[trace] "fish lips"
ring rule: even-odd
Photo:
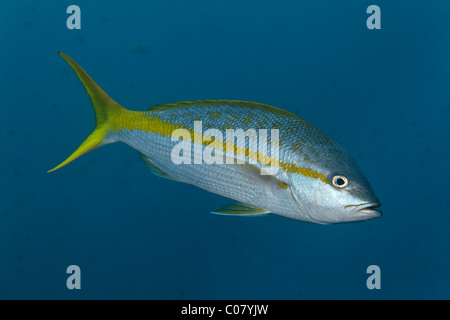
[[[355,210],[354,216],[363,216],[367,219],[371,219],[379,217],[382,215],[382,211],[377,209],[381,206],[381,202],[373,202],[371,203],[366,203],[358,206],[356,212]]]

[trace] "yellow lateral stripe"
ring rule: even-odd
[[[226,104],[231,104],[240,107],[262,110],[285,117],[298,119],[304,123],[309,125],[307,122],[284,110],[271,106],[258,103],[243,101],[216,100],[190,101],[179,102],[156,106],[151,108],[150,114],[142,112],[136,112],[127,110],[109,97],[76,62],[63,53],[57,52],[72,68],[82,83],[88,94],[95,112],[96,122],[96,126],[94,130],[75,152],[74,152],[63,162],[47,172],[54,171],[64,166],[84,154],[100,146],[114,141],[106,139],[110,132],[125,130],[140,130],[146,132],[151,132],[171,137],[173,132],[177,129],[185,129],[194,137],[194,141],[201,137],[204,145],[208,144],[210,139],[203,138],[201,132],[194,132],[175,123],[163,120],[158,116],[151,116],[152,112],[177,109],[194,105],[199,106],[214,106]],[[311,169],[303,168],[299,168],[294,164],[282,162],[272,157],[253,151],[235,146],[234,143],[230,144],[235,155],[243,155],[267,165],[280,166],[286,173],[297,173],[318,179],[328,183],[325,176]],[[221,145],[219,141],[214,141],[209,144],[216,149],[228,150],[226,142]],[[244,124],[248,123],[257,115],[249,115],[242,120]],[[214,118],[220,118],[221,112],[211,112],[210,116]]]
[[[152,118],[142,112],[138,112],[123,110],[120,117],[115,117],[111,119],[110,128],[114,130],[140,130],[146,132],[150,132],[171,137],[172,133],[177,129],[184,129],[188,131],[191,137],[202,134],[199,133],[172,122],[163,120],[158,116]],[[270,157],[259,152],[252,151],[245,147],[244,148],[240,148],[234,145],[234,154],[247,156],[252,159],[256,160],[260,159],[260,162],[264,164],[277,164],[287,173],[295,173],[316,179],[319,179],[325,183],[329,184],[328,180],[325,175],[311,169],[299,167],[292,163],[283,162],[277,159]],[[225,141],[220,149],[220,144],[214,141],[212,142],[204,140],[205,136],[202,136],[202,145],[209,145],[219,150],[227,150]],[[197,140],[201,140],[199,136]],[[128,115],[124,113],[130,113]]]
[[[280,165],[285,172],[288,173],[296,173],[309,177],[322,180],[324,183],[329,184],[329,183],[325,175],[311,169],[298,167],[295,164],[289,163],[280,162]]]

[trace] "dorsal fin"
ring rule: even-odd
[[[202,107],[214,107],[223,105],[227,105],[230,107],[244,107],[257,109],[261,109],[272,113],[279,114],[290,117],[298,117],[282,109],[276,107],[261,103],[248,101],[234,100],[194,100],[192,101],[181,101],[170,103],[166,103],[153,106],[148,109],[148,111],[160,111],[171,110],[193,106]]]

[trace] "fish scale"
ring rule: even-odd
[[[238,165],[193,164],[177,165],[170,161],[170,153],[175,143],[171,142],[169,137],[151,133],[121,131],[118,134],[117,139],[140,151],[144,155],[159,168],[177,180],[195,185],[201,188],[241,202],[254,205],[261,204],[260,199],[269,199],[273,191],[272,183],[268,183],[264,188],[262,183],[259,184],[259,188],[255,188],[254,180],[266,180],[265,176],[255,175],[251,172],[247,172]],[[266,203],[265,207],[274,210],[281,208],[275,208],[274,204],[282,203],[282,198],[279,193],[279,201]],[[286,196],[290,197],[290,191],[284,192]],[[139,134],[142,138],[135,138]],[[280,193],[285,190],[281,189]]]

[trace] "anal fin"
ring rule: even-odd
[[[264,209],[262,209],[245,204],[241,203],[230,203],[219,209],[211,212],[211,213],[220,215],[239,216],[257,216],[266,215],[271,212]]]

